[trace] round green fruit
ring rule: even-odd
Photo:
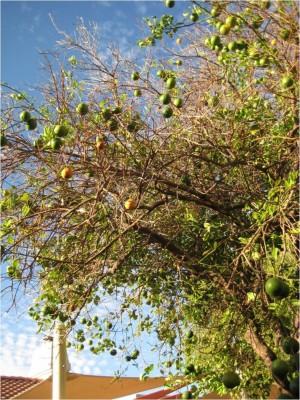
[[[293,79],[291,77],[287,76],[283,78],[282,79],[281,83],[283,88],[287,88],[291,87],[294,83]]]
[[[142,95],[141,89],[137,88],[139,89],[135,89],[134,92],[134,96],[139,97]]]
[[[134,81],[138,80],[140,78],[140,74],[138,72],[134,71],[131,75],[131,79]]]
[[[135,359],[134,360],[138,358],[136,357],[138,357],[140,353],[139,350],[135,350],[131,353],[130,357],[131,355],[131,359]]]
[[[291,34],[291,32],[287,29],[283,29],[279,34],[281,38],[283,38],[285,40],[289,39],[289,38]]]
[[[102,111],[102,115],[104,120],[107,121],[109,120],[112,114],[112,111],[108,108],[103,108]]]
[[[163,104],[169,104],[171,101],[171,97],[169,93],[165,93],[161,95],[160,98],[160,102]]]
[[[191,339],[194,335],[193,331],[192,330],[188,330],[190,331],[187,331],[186,335],[187,339]]]
[[[289,292],[288,287],[283,281],[277,278],[273,277],[269,278],[265,284],[265,289],[268,295],[272,298],[276,298],[281,299],[287,297]]]
[[[162,113],[165,118],[169,118],[173,115],[173,111],[171,107],[167,106],[163,109]]]
[[[80,320],[81,325],[82,324],[86,324],[87,321],[85,317],[82,317]]]
[[[190,20],[193,22],[197,22],[199,17],[197,13],[195,13],[195,12],[190,15]]]
[[[175,5],[175,1],[171,0],[167,0],[166,2],[166,6],[169,8],[173,8]]]
[[[158,70],[157,72],[157,76],[163,79],[166,79],[167,76],[167,72],[164,70]]]
[[[220,27],[224,24],[223,23],[222,21],[218,21],[216,24],[216,27],[219,31]]]
[[[233,371],[229,371],[225,373],[222,378],[222,382],[226,388],[231,389],[235,387],[240,385],[240,379],[238,375],[234,372]]]
[[[220,28],[219,30],[221,34],[225,35],[229,34],[230,30],[230,26],[226,24],[223,24]]]
[[[178,61],[177,59],[175,63],[177,66],[181,66],[182,64],[182,60],[180,59]]]
[[[49,144],[50,144],[50,146],[53,150],[57,150],[62,146],[63,142],[62,142],[61,138],[57,137],[51,140]]]
[[[176,79],[172,77],[171,77],[167,79],[166,85],[168,89],[171,89],[175,87],[176,85]]]
[[[283,351],[287,354],[296,354],[299,350],[299,343],[295,338],[289,337],[285,337],[282,341],[282,347]]]
[[[54,128],[54,133],[59,137],[63,137],[67,136],[68,132],[68,128],[66,126],[62,125],[56,125]]]
[[[121,113],[122,111],[121,107],[117,107],[119,106],[115,107],[112,109],[112,113],[116,115]]]
[[[213,8],[212,9],[210,13],[212,17],[218,17],[221,13],[219,8],[215,7]]]
[[[22,111],[20,115],[20,120],[24,122],[26,122],[30,120],[31,118],[31,116],[29,112],[27,111]]]
[[[290,359],[289,363],[290,361],[290,366],[292,370],[292,371],[296,371],[299,370],[299,354],[294,354],[292,355],[291,355]]]
[[[7,146],[9,142],[8,141],[7,137],[5,135],[1,134],[0,139],[0,143],[2,148],[3,147]]]
[[[289,385],[289,390],[295,397],[299,399],[299,376],[298,376],[291,380],[291,381]]]
[[[108,123],[108,127],[110,131],[114,131],[118,129],[119,124],[117,120],[115,119],[111,119]]]
[[[264,58],[259,59],[259,65],[262,67],[266,67],[268,65],[268,61],[267,58],[262,57]]]
[[[84,345],[82,344],[78,344],[77,347],[78,350],[81,351],[84,349]]]
[[[273,361],[271,366],[271,370],[274,375],[283,380],[286,376],[289,370],[289,366],[287,362],[283,360],[279,359],[277,359]]]
[[[192,399],[192,395],[191,391],[184,391],[181,396],[182,399]]]
[[[210,40],[210,45],[213,47],[217,45],[220,45],[221,41],[220,37],[218,35],[214,35],[210,38],[209,42]]]
[[[131,361],[131,357],[130,356],[126,356],[125,359],[128,363],[129,362]]]
[[[230,16],[226,19],[225,24],[227,25],[231,28],[235,27],[237,23],[237,20],[235,16]]]
[[[26,123],[26,130],[32,130],[36,129],[37,125],[37,123],[36,119],[29,119]]]
[[[110,355],[115,356],[117,354],[117,350],[116,349],[113,349],[110,351]]]
[[[231,51],[235,51],[238,47],[237,43],[233,41],[232,41],[228,43],[228,49]]]
[[[86,115],[89,111],[87,104],[83,103],[82,103],[78,104],[78,105],[76,109],[76,112],[81,115]]]
[[[183,106],[183,102],[181,98],[175,98],[173,103],[175,107],[180,108]]]

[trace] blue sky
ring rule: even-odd
[[[136,40],[143,38],[138,26],[143,17],[159,16],[169,11],[161,1],[1,1],[1,80],[6,82],[22,91],[34,86],[40,78],[40,64],[42,60],[38,50],[52,50],[60,37],[50,19],[49,14],[51,14],[58,28],[72,35],[78,20],[81,16],[86,24],[90,21],[98,23],[104,50],[109,42],[117,41],[121,50],[125,51],[136,44]],[[11,297],[7,294],[2,303],[1,357],[2,375],[29,376],[43,376],[42,372],[49,372],[49,366],[50,348],[43,335],[36,335],[36,325],[26,314],[27,307],[31,299],[20,298],[17,312],[6,313],[11,302]],[[78,355],[69,349],[69,356],[72,367],[72,372],[101,375],[112,375],[119,367],[118,361],[108,356],[93,356],[87,349]],[[132,376],[137,376],[143,371],[136,368],[129,368],[127,375]],[[183,10],[185,4],[177,2],[175,11]],[[7,286],[8,280],[2,281],[2,288]]]

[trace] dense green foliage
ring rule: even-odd
[[[189,2],[183,20],[175,23],[172,14],[145,20],[151,32],[147,38],[138,41],[138,50],[144,55],[143,64],[124,59],[113,47],[108,63],[97,50],[97,33],[79,25],[75,39],[65,34],[61,46],[74,49],[74,56],[62,51],[60,57],[44,55],[52,82],[43,86],[43,102],[38,102],[5,85],[1,138],[3,194],[2,201],[2,254],[8,265],[9,290],[36,290],[37,297],[29,312],[41,329],[51,329],[57,320],[66,325],[70,340],[79,350],[87,345],[95,355],[105,351],[130,363],[141,359],[142,348],[137,349],[140,335],[156,335],[155,350],[163,373],[183,376],[187,383],[196,384],[187,396],[196,396],[203,390],[228,391],[222,382],[223,373],[237,373],[232,396],[265,397],[274,379],[288,391],[290,381],[297,377],[299,365],[292,349],[299,349],[293,340],[287,341],[282,349],[283,338],[297,338],[298,276],[297,267],[298,213],[298,179],[297,134],[299,126],[298,111],[298,8],[295,2],[268,1]],[[150,46],[164,47],[164,39],[169,45],[157,59]],[[279,364],[275,358],[281,359],[288,370],[271,376]],[[144,380],[154,367],[145,361]],[[29,111],[31,120],[20,118],[20,111]],[[69,167],[70,176],[60,173]]]

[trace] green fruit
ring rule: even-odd
[[[263,0],[261,6],[265,9],[269,9],[271,5],[271,1],[269,0]]]
[[[171,0],[167,0],[166,2],[166,6],[169,8],[173,8],[175,5],[175,1]]]
[[[135,121],[132,121],[131,123],[127,125],[127,130],[132,133],[135,132],[137,132],[139,128],[139,124]]]
[[[77,347],[78,350],[81,351],[84,349],[84,345],[82,344],[78,344]]]
[[[182,399],[192,399],[192,393],[189,391],[184,391],[181,396]]]
[[[160,98],[160,102],[163,104],[169,104],[171,101],[171,97],[169,93],[165,93],[161,95]]]
[[[169,118],[173,115],[173,111],[171,107],[167,106],[163,109],[162,113],[165,118]]]
[[[295,397],[299,399],[299,376],[298,376],[291,380],[291,381],[289,385],[289,390]]]
[[[131,359],[137,359],[138,355],[139,357],[140,352],[138,350],[134,350],[131,354],[131,356],[130,354]]]
[[[195,12],[190,15],[190,20],[194,22],[197,22],[199,17],[197,13],[195,13]]]
[[[126,356],[125,359],[127,362],[131,361],[131,357],[130,356]]]
[[[264,67],[268,65],[268,60],[265,58],[261,58],[259,61],[259,65],[262,67]]]
[[[97,323],[98,321],[98,316],[94,316],[92,319],[94,323]]]
[[[171,89],[175,87],[176,85],[176,79],[172,77],[171,77],[167,79],[166,85],[168,89]]]
[[[114,131],[118,129],[119,124],[117,120],[115,119],[111,119],[108,123],[108,127],[110,131]]]
[[[103,108],[102,111],[102,115],[104,120],[107,121],[109,120],[112,114],[112,111],[108,108]]]
[[[180,108],[182,107],[183,103],[182,99],[180,98],[175,98],[173,103],[175,107]]]
[[[80,319],[80,323],[82,324],[86,324],[87,321],[86,318],[85,319],[84,317]]]
[[[218,17],[221,13],[219,8],[215,7],[214,9],[213,7],[210,13],[212,17]]]
[[[210,40],[212,40],[210,38],[206,38],[204,44],[207,46],[211,46]]]
[[[224,24],[223,23],[222,21],[218,21],[216,24],[216,27],[219,31],[220,27]]]
[[[67,136],[68,132],[68,128],[66,126],[62,125],[56,125],[54,128],[54,133],[59,137],[63,137]]]
[[[0,139],[0,143],[2,148],[3,147],[7,146],[9,142],[8,141],[7,137],[5,135],[1,134]]]
[[[283,29],[279,34],[281,38],[284,38],[282,39],[286,40],[290,37],[291,33],[288,29]]]
[[[289,366],[287,362],[283,360],[277,359],[273,361],[271,366],[271,370],[274,375],[283,380],[286,376],[289,370]]]
[[[240,39],[237,41],[237,46],[239,50],[242,50],[247,49],[248,45],[244,40]]]
[[[189,330],[186,334],[187,339],[191,339],[194,335],[193,331],[191,330]]]
[[[217,45],[220,45],[221,41],[220,37],[217,35],[213,35],[210,39],[210,45],[213,47]]]
[[[22,111],[20,115],[20,117],[21,121],[26,122],[30,120],[31,118],[31,116],[29,112],[27,111]]]
[[[293,354],[292,356],[291,354],[290,361],[290,365],[292,370],[295,371],[299,370],[299,354]]]
[[[226,19],[225,24],[227,25],[231,28],[235,27],[237,23],[237,20],[235,16],[230,16]]]
[[[233,371],[229,371],[224,374],[222,378],[222,381],[226,388],[231,389],[235,387],[240,385],[240,379],[238,375],[234,372]]]
[[[85,103],[81,103],[77,105],[76,112],[81,115],[86,115],[89,111],[88,107]]]
[[[33,130],[37,127],[37,123],[36,119],[29,119],[26,124],[26,130]]]
[[[140,74],[138,72],[134,71],[131,75],[131,79],[135,81],[139,79],[140,78]]]
[[[179,66],[183,65],[182,64],[182,60],[180,59],[178,60],[176,60],[175,64]]]
[[[228,48],[230,51],[235,51],[238,47],[237,43],[233,41],[231,41],[230,43],[229,41]]]
[[[106,320],[105,325],[108,330],[112,329],[112,325],[113,326],[111,322],[107,321]]]
[[[294,354],[298,352],[299,350],[299,343],[295,338],[289,337],[285,337],[282,341],[282,347],[283,351],[287,354]]]
[[[110,351],[110,355],[115,356],[117,354],[117,350],[116,349],[113,349]]]
[[[167,75],[167,71],[163,70],[158,70],[157,72],[157,76],[163,79],[166,79],[168,74]]]
[[[281,299],[287,297],[289,292],[288,287],[283,281],[277,278],[273,277],[268,279],[265,285],[265,289],[268,295],[272,298],[276,298]]]
[[[134,92],[134,96],[138,97],[142,95],[142,93],[140,89],[138,88],[139,89],[135,89]]]
[[[221,44],[214,46],[213,50],[214,49],[216,51],[221,51],[223,49],[223,45],[221,42]]]
[[[116,107],[112,109],[112,113],[116,115],[121,113],[122,111],[121,107],[117,107],[119,106]]]
[[[287,76],[283,78],[282,79],[281,83],[283,88],[287,88],[291,87],[294,83],[293,79],[291,77]]]
[[[57,138],[53,138],[50,142],[50,144],[49,142],[51,148],[55,150],[57,150],[61,147],[63,143],[61,139],[58,136]]]
[[[230,26],[226,24],[223,24],[220,28],[219,30],[221,34],[226,35],[230,32]]]

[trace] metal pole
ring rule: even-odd
[[[57,325],[54,335],[53,356],[53,364],[52,387],[52,400],[61,400],[66,398],[66,383],[67,361],[66,345],[65,332],[63,325]]]

